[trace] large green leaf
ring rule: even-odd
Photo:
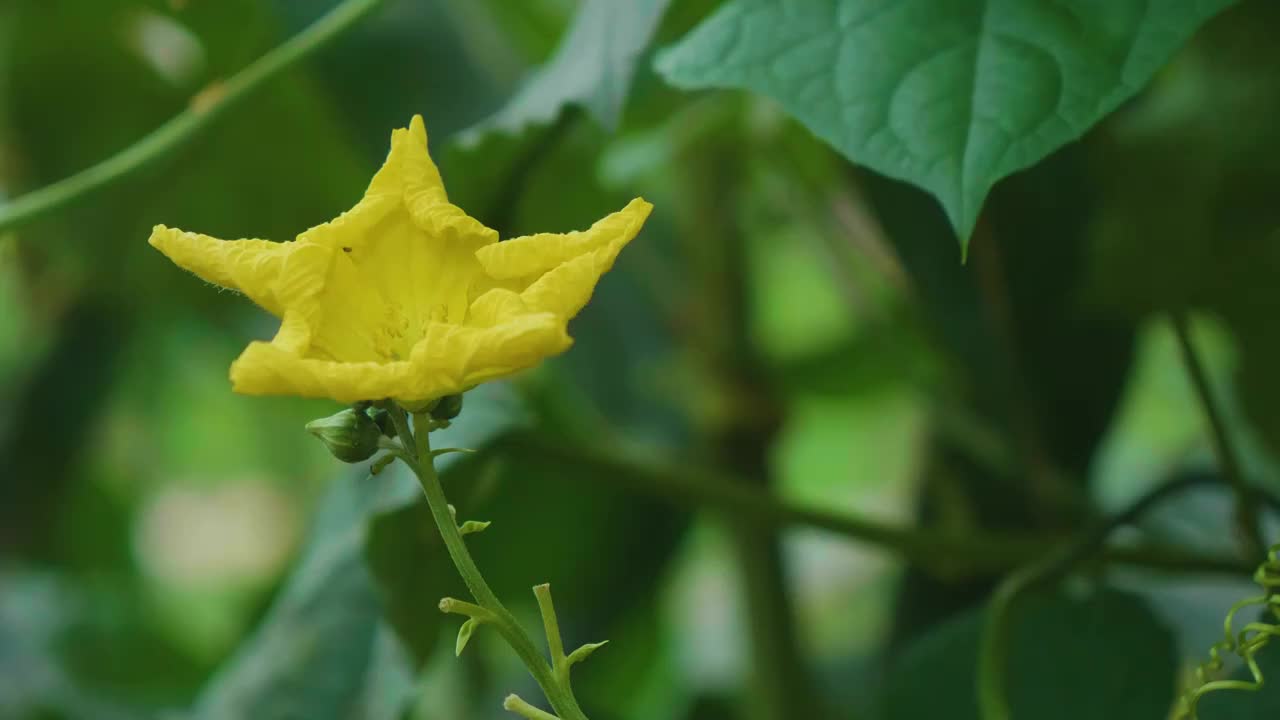
[[[1064,595],[1031,598],[1017,611],[1010,642],[1006,682],[1013,718],[1041,720],[1160,720],[1166,717],[1173,700],[1176,667],[1173,638],[1139,598],[1116,590],[1102,590],[1082,600]],[[975,690],[976,653],[986,613],[978,608],[925,636],[905,652],[891,671],[882,698],[882,719],[887,720],[976,720],[979,716]]]
[[[582,105],[600,122],[609,128],[617,125],[635,72],[636,64],[658,26],[670,0],[587,0],[577,14],[552,59],[532,76],[518,93],[494,116],[483,123],[477,130],[498,129],[517,134],[529,125],[542,125],[552,122],[566,105]]]
[[[422,493],[412,475],[398,465],[375,477],[347,477],[336,482],[323,503],[305,553],[256,632],[211,683],[196,703],[196,716],[203,719],[252,717],[266,720],[302,718],[318,720],[358,717],[372,720],[397,719],[409,701],[414,669],[401,641],[388,623],[387,606],[366,560],[365,543],[373,517],[411,505]],[[435,438],[441,445],[482,448],[518,416],[503,385],[487,385],[468,394],[468,406],[459,421]],[[419,612],[430,618],[440,617],[433,607],[441,594],[433,592],[420,599]],[[426,567],[430,558],[416,559]]]
[[[987,193],[996,181],[1032,164],[1079,135],[1141,88],[1203,21],[1230,4],[1232,0],[1075,0],[1069,3],[1034,0],[732,0],[678,44],[660,54],[656,65],[669,81],[684,88],[741,87],[774,98],[812,130],[852,160],[927,189],[941,200],[954,227],[966,244]]]
[[[406,700],[411,677],[406,661],[388,663],[376,673],[369,672],[384,649],[375,654],[375,645],[392,642],[381,620],[381,606],[372,578],[364,564],[361,545],[367,516],[381,507],[406,502],[414,489],[410,478],[398,473],[392,478],[378,478],[366,482],[348,475],[337,481],[326,499],[311,540],[302,559],[258,630],[198,699],[195,716],[208,719],[246,717],[283,720],[287,718],[342,718],[355,716],[367,681],[385,681],[389,671],[403,678],[396,690]]]

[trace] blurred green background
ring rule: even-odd
[[[452,657],[455,619],[438,616],[436,600],[462,591],[407,477],[339,465],[301,426],[336,409],[330,402],[232,395],[226,369],[247,342],[273,335],[277,321],[245,300],[179,271],[144,242],[155,223],[226,237],[286,239],[351,207],[385,154],[390,132],[421,112],[453,201],[504,235],[580,229],[642,194],[657,210],[571,328],[576,347],[539,370],[472,392],[452,440],[483,452],[447,467],[446,485],[463,515],[496,523],[470,544],[494,587],[534,627],[533,583],[551,582],[569,645],[608,638],[611,644],[574,672],[580,698],[593,719],[977,718],[971,682],[979,607],[1000,573],[926,573],[877,546],[797,522],[778,529],[691,499],[663,470],[701,472],[804,508],[950,532],[1024,531],[1057,538],[1171,478],[1217,474],[1206,428],[1165,312],[1186,307],[1254,483],[1278,487],[1280,337],[1280,4],[1245,1],[1208,23],[1146,89],[1082,138],[995,187],[964,263],[939,204],[920,190],[852,165],[767,99],[741,92],[680,93],[655,74],[650,57],[716,10],[713,0],[675,0],[626,19],[654,27],[635,52],[635,75],[577,92],[592,51],[571,0],[389,0],[374,16],[263,88],[196,139],[148,169],[37,222],[0,235],[0,718],[494,718],[506,692],[537,693],[506,647],[482,630],[461,660]],[[68,176],[126,147],[334,5],[330,0],[0,0],[0,202]],[[1015,705],[1031,717],[1164,718],[1184,672],[1202,660],[1231,602],[1253,593],[1247,577],[1114,568],[1092,570],[1019,621]],[[1229,493],[1211,482],[1146,517],[1146,537],[1200,551],[1233,552]],[[1275,690],[1203,712],[1204,717],[1276,718]],[[526,78],[551,59],[559,70]]]

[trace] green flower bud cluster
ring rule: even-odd
[[[395,438],[397,434],[389,412],[385,407],[368,402],[362,402],[332,415],[309,422],[304,428],[321,440],[334,457],[348,463],[357,463],[370,459],[381,447],[381,437]],[[461,393],[442,397],[432,403],[429,412],[433,420],[446,424],[460,414],[463,402]]]

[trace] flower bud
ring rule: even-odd
[[[393,438],[397,437],[397,432],[392,421],[390,413],[385,408],[373,408],[367,412],[373,420],[382,434],[388,437]]]
[[[306,430],[319,438],[336,458],[348,463],[360,462],[369,459],[378,449],[378,441],[382,434],[377,424],[363,411],[349,408],[328,417],[311,421],[305,426]]]
[[[431,417],[435,420],[440,421],[451,420],[459,415],[462,409],[463,403],[463,398],[462,394],[454,394],[440,397],[430,411]]]

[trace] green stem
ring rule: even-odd
[[[541,435],[509,435],[504,442],[511,450],[573,464],[591,472],[569,473],[568,477],[606,478],[618,486],[692,508],[710,507],[747,520],[775,527],[799,525],[823,529],[857,541],[875,545],[940,576],[951,578],[1009,570],[1040,558],[1064,541],[1064,536],[1003,532],[950,532],[900,526],[850,512],[835,512],[798,506],[740,482],[719,471],[686,463],[664,463],[652,460],[653,452],[633,453],[606,447],[569,445]],[[1235,558],[1222,557],[1170,546],[1148,544],[1102,549],[1099,554],[1104,562],[1155,569],[1249,575],[1254,567]],[[1184,489],[1210,480],[1198,477],[1172,484],[1174,488]],[[1280,508],[1280,503],[1264,495],[1264,499]]]
[[[542,584],[534,587],[534,592],[537,600],[544,625],[553,671],[563,686],[569,687],[569,666],[563,647],[563,643],[553,602],[548,584]]]
[[[0,233],[4,232],[59,210],[108,185],[143,169],[186,144],[223,115],[242,102],[252,93],[293,65],[324,47],[377,8],[384,0],[346,0],[310,26],[264,55],[222,84],[215,99],[206,104],[194,104],[119,153],[74,175],[19,197],[0,208]]]
[[[1133,523],[1149,510],[1163,501],[1200,484],[1200,479],[1192,477],[1167,483],[1143,495],[1118,514],[1100,521],[1092,529],[1082,533],[1072,542],[1063,545],[1010,575],[996,589],[988,605],[986,622],[980,642],[978,660],[977,691],[981,720],[1008,720],[1012,717],[1005,693],[1009,633],[1016,601],[1030,590],[1047,584],[1063,576],[1078,564],[1103,548],[1108,537],[1119,528]]]
[[[1258,505],[1252,489],[1245,479],[1238,453],[1219,404],[1215,399],[1205,367],[1196,349],[1191,335],[1188,316],[1185,310],[1176,310],[1171,313],[1171,319],[1183,360],[1198,397],[1211,432],[1212,443],[1222,474],[1233,489],[1236,497],[1235,518],[1240,538],[1250,559],[1265,557],[1266,545],[1261,532]]]
[[[389,413],[405,448],[412,448],[412,462],[408,462],[418,479],[426,497],[429,509],[449,555],[467,587],[478,604],[492,616],[487,622],[491,623],[517,654],[543,691],[548,701],[562,720],[587,720],[567,684],[561,682],[515,618],[491,590],[469,553],[449,506],[432,459],[429,436],[432,420],[427,412],[414,413],[414,428],[410,430],[404,412],[397,407],[390,407]]]
[[[529,704],[515,695],[509,695],[505,700],[503,705],[504,709],[515,713],[529,720],[559,720],[559,719]]]

